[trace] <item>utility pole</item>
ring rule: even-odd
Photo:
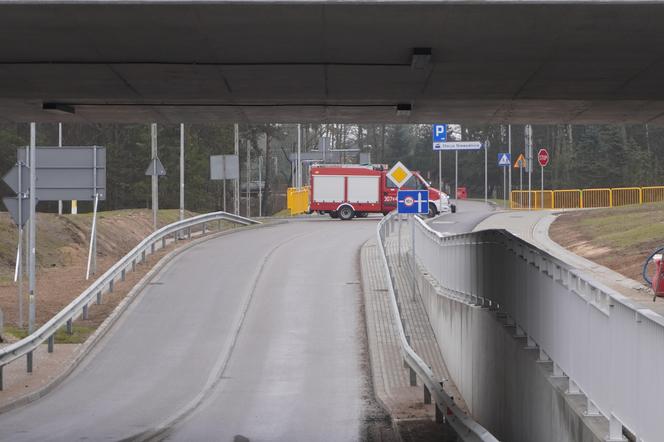
[[[62,147],[62,123],[58,123],[58,147]],[[62,215],[63,211],[63,204],[62,200],[58,200],[58,215]]]
[[[240,197],[239,188],[239,169],[238,171],[238,178],[233,180],[234,186],[234,214],[239,215],[240,210],[240,206],[239,195]],[[234,125],[234,154],[239,158],[239,126],[236,122]]]
[[[152,164],[154,169],[151,177],[152,197],[152,205],[153,225],[153,229],[157,231],[158,223],[157,225],[158,203],[158,177],[156,169],[156,160],[158,156],[157,137],[157,124],[152,122],[151,127],[151,154]]]
[[[184,125],[182,122],[180,125],[180,186],[180,200],[179,217],[180,221],[184,220],[184,208],[185,204],[184,200],[185,180],[184,182],[185,173],[184,168],[185,164],[185,160],[184,155],[185,155],[184,148]]]
[[[36,290],[35,272],[36,270],[36,167],[36,123],[32,122],[30,126],[29,178],[30,189],[29,192],[29,244],[28,250],[29,264],[29,304],[28,333],[31,334],[35,329],[35,312]],[[30,353],[30,359],[29,364],[31,365],[31,359],[32,353]]]

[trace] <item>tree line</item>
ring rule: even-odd
[[[564,125],[533,125],[534,150],[545,146],[551,154],[551,162],[545,169],[545,186],[552,189],[657,185],[664,184],[664,128],[645,125]],[[150,178],[144,174],[150,162],[150,124],[81,124],[63,123],[63,145],[99,145],[107,148],[107,199],[101,205],[101,210],[150,207]],[[392,165],[399,160],[437,185],[438,157],[432,149],[431,125],[357,124],[302,124],[302,151],[315,150],[324,136],[332,149],[356,149],[370,153],[373,163]],[[258,181],[260,156],[263,187],[262,214],[272,214],[285,208],[285,189],[293,183],[292,166],[288,156],[296,151],[297,126],[293,124],[272,124],[254,125],[240,124],[240,169],[242,188],[241,214],[246,214],[245,184],[249,170],[250,181]],[[199,212],[220,210],[223,204],[222,182],[209,180],[209,155],[234,153],[234,126],[230,124],[185,125],[185,203],[187,209]],[[180,125],[158,125],[159,156],[168,174],[159,183],[160,208],[177,208],[179,204],[179,159]],[[460,125],[462,140],[490,141],[488,152],[488,178],[490,194],[502,195],[502,170],[497,167],[497,153],[507,151],[508,125]],[[479,151],[459,152],[459,185],[467,187],[471,196],[481,197],[484,191],[484,151]],[[0,174],[9,171],[16,161],[16,149],[29,143],[29,124],[1,124],[0,129]],[[58,124],[37,124],[37,146],[58,146]],[[511,125],[513,161],[524,149],[524,125]],[[454,152],[443,152],[443,182],[453,186],[454,174]],[[40,202],[39,211],[57,211],[57,202]],[[254,193],[251,198],[251,215],[258,214],[258,198]],[[227,208],[232,208],[232,185],[226,185]],[[539,188],[539,168],[533,176],[533,187]],[[11,191],[4,183],[0,189],[2,196],[11,195]],[[81,211],[90,210],[90,202],[78,204]],[[513,169],[513,184],[518,187],[518,170]],[[252,161],[247,169],[247,151]]]

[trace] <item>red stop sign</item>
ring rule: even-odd
[[[548,165],[550,159],[549,154],[547,150],[543,148],[538,151],[538,161],[540,165],[540,166],[544,167]]]

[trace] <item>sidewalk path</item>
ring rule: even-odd
[[[650,309],[664,316],[664,302],[652,302],[652,291],[641,283],[573,253],[558,244],[549,237],[549,228],[560,212],[558,211],[545,210],[543,211],[513,211],[499,212],[487,218],[475,227],[475,231],[491,229],[504,229],[519,237],[572,266],[579,271],[607,286],[645,308]]]

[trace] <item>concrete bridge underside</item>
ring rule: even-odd
[[[655,2],[433,1],[300,1],[271,3],[256,1],[102,1],[36,2],[0,0],[0,121],[238,122],[435,122],[616,122],[664,124],[664,5]],[[431,48],[431,58],[424,55],[413,57],[413,48]],[[411,106],[410,114],[397,115],[397,104]],[[45,104],[75,114],[42,110]]]

